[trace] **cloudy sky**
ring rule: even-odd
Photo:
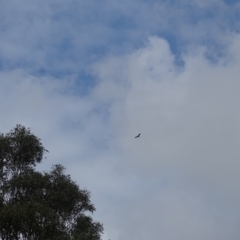
[[[9,0],[0,2],[0,131],[6,133],[18,124],[30,127],[33,133],[40,137],[45,147],[49,152],[38,169],[47,170],[54,164],[61,164],[66,167],[66,171],[81,187],[91,191],[91,199],[97,209],[92,218],[103,223],[105,230],[102,240],[157,240],[161,239],[168,240],[239,240],[240,234],[240,83],[240,1],[235,0],[52,0]],[[142,133],[139,139],[134,138],[138,133]]]

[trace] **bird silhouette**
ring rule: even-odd
[[[139,138],[141,134],[140,132],[135,138]]]

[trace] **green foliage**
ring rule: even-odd
[[[81,190],[76,183],[71,180],[70,176],[64,173],[64,167],[60,165],[56,165],[48,172],[39,172],[35,170],[36,164],[41,162],[43,155],[47,151],[42,145],[39,138],[35,137],[29,130],[18,124],[17,127],[5,135],[0,134],[0,239],[5,240],[31,239],[38,240],[100,240],[103,227],[100,223],[93,221],[91,217],[86,215],[86,212],[92,213],[96,210],[94,206],[90,201],[90,193],[86,190]]]

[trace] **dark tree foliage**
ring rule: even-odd
[[[86,212],[92,213],[96,210],[94,206],[90,201],[90,193],[86,190],[81,190],[76,183],[71,180],[70,176],[64,173],[64,167],[60,165],[56,165],[48,172],[39,172],[35,170],[36,164],[41,162],[44,154],[47,150],[42,145],[39,138],[33,135],[30,130],[18,124],[13,130],[6,134],[0,134],[0,239],[5,240],[32,240],[100,240],[103,229],[101,224],[92,220],[92,219]]]

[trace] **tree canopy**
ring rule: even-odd
[[[54,165],[49,172],[40,172],[36,170],[36,164],[41,162],[44,154],[47,150],[43,147],[39,138],[32,134],[30,130],[18,124],[13,130],[6,134],[0,134],[0,239],[5,240],[32,240],[100,240],[103,227],[99,222],[94,222],[89,213],[93,213],[96,209],[90,200],[90,192],[86,190],[82,190],[75,182],[71,180],[70,175],[65,174],[65,168],[61,165]]]

